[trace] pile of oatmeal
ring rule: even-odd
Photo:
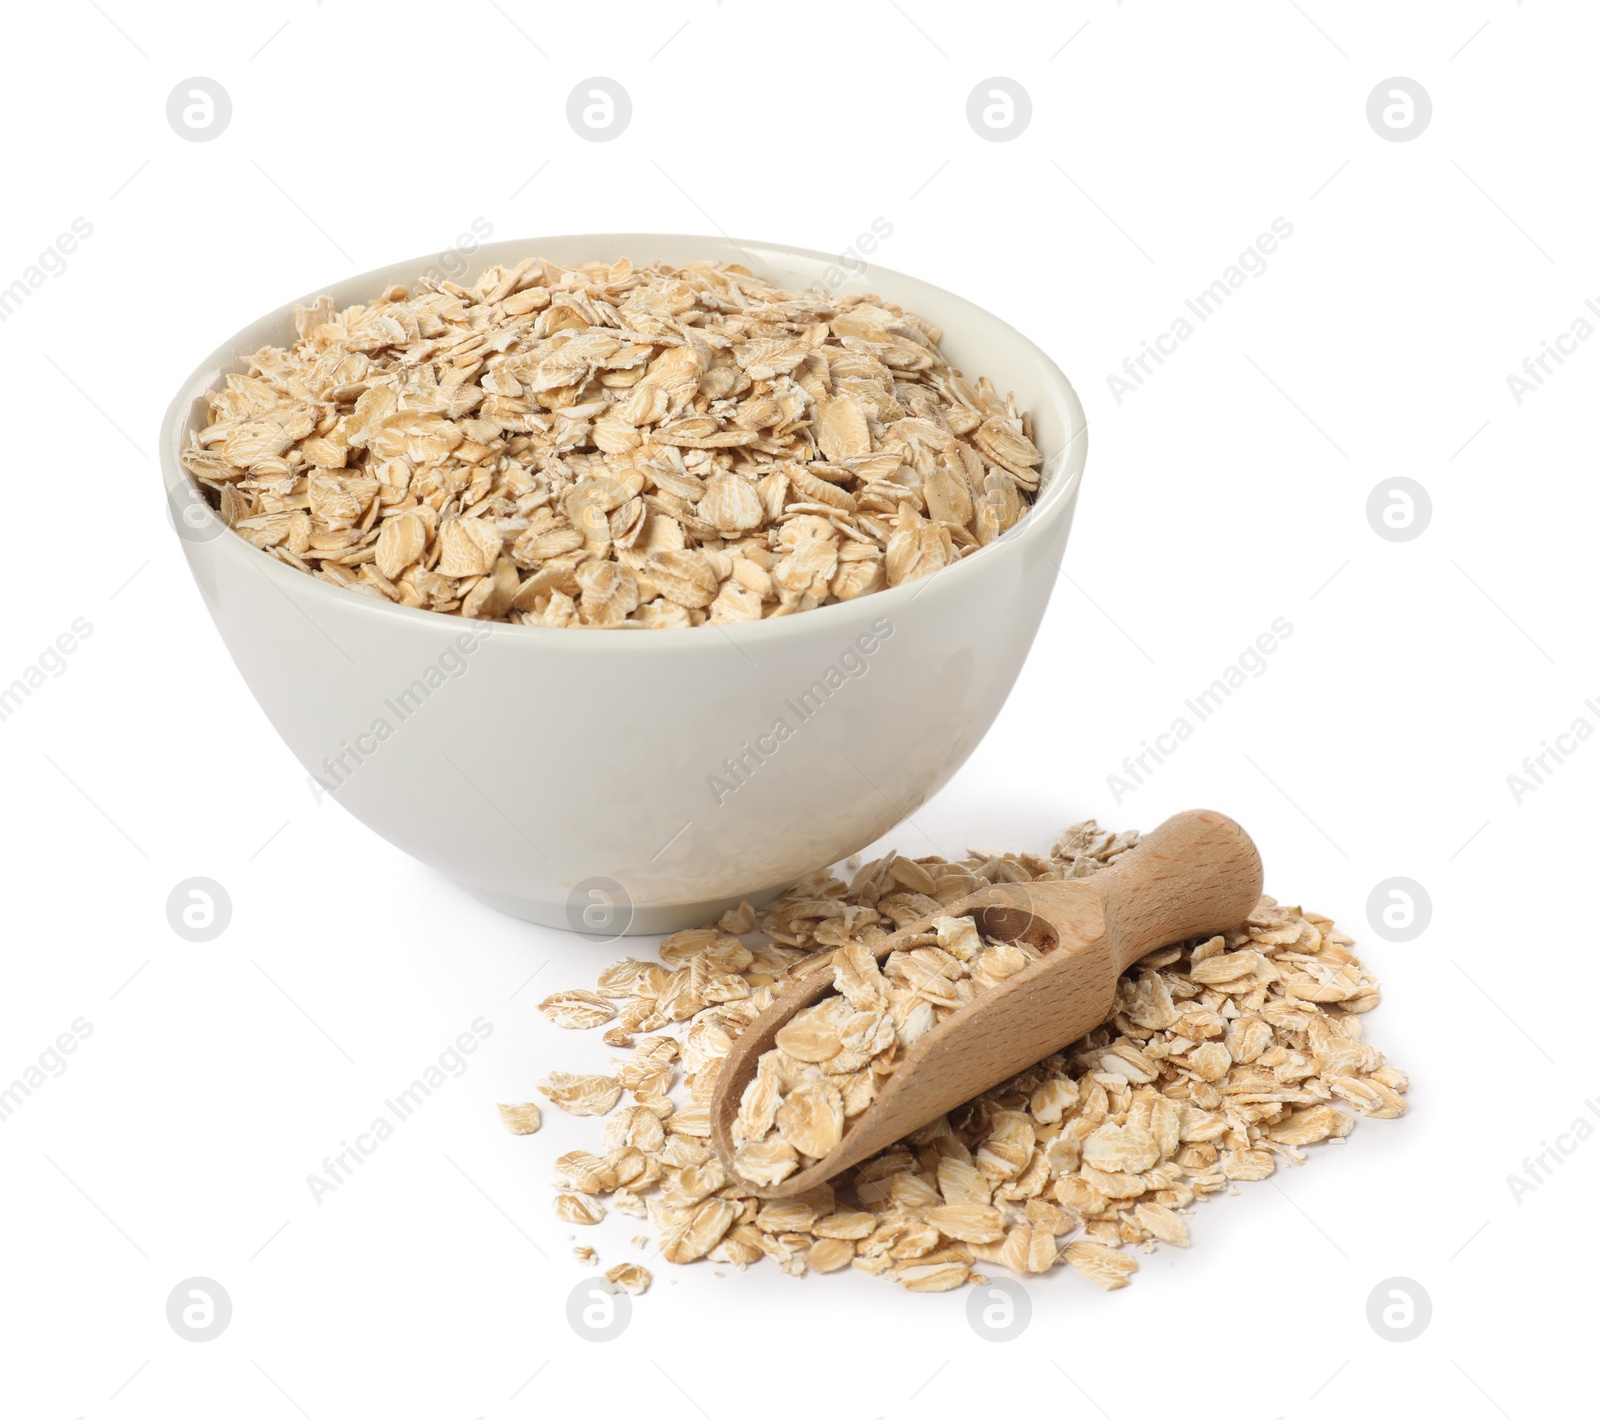
[[[982,378],[972,384],[940,354],[941,331],[922,318],[872,296],[782,291],[732,264],[561,266],[532,256],[510,268],[492,267],[471,287],[427,277],[338,312],[329,297],[297,310],[294,348],[263,348],[209,396],[209,422],[181,459],[230,528],[283,562],[335,584],[400,604],[475,618],[554,626],[671,628],[759,620],[846,600],[931,574],[992,542],[1024,515],[1040,481],[1030,419]]]
[[[849,948],[931,916],[986,884],[1088,876],[1137,843],[1137,833],[1109,834],[1090,821],[1066,831],[1047,854],[974,852],[961,862],[888,856],[862,866],[848,882],[824,870],[801,882],[758,914],[744,904],[711,927],[668,937],[656,963],[627,959],[603,970],[594,990],[559,991],[540,1005],[547,1017],[571,1029],[604,1029],[603,1044],[625,1053],[592,1074],[551,1073],[539,1090],[567,1113],[605,1117],[594,1146],[556,1158],[558,1216],[573,1224],[598,1224],[608,1210],[649,1220],[665,1261],[747,1265],[769,1258],[792,1276],[855,1267],[923,1292],[984,1280],[985,1266],[1038,1274],[1065,1265],[1106,1290],[1128,1285],[1140,1251],[1188,1244],[1191,1205],[1305,1159],[1306,1146],[1347,1136],[1357,1117],[1394,1118],[1403,1113],[1406,1077],[1363,1040],[1362,1015],[1378,1004],[1378,988],[1329,918],[1263,897],[1247,921],[1228,933],[1151,952],[1122,976],[1110,1023],[820,1187],[788,1200],[761,1201],[728,1176],[709,1145],[709,1104],[724,1055],[789,975],[849,967]],[[538,1125],[536,1106],[510,1106],[507,1124],[519,1133]]]

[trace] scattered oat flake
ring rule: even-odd
[[[1084,1240],[1070,1244],[1064,1251],[1066,1262],[1103,1290],[1114,1290],[1128,1285],[1131,1276],[1137,1269],[1137,1262],[1132,1256],[1097,1242]]]
[[[606,998],[589,990],[569,990],[553,994],[540,1003],[539,1009],[549,1020],[566,1029],[589,1029],[603,1024],[615,1018],[616,1010]]]
[[[653,1275],[643,1266],[633,1263],[620,1263],[607,1270],[604,1275],[610,1281],[619,1286],[632,1295],[641,1295],[649,1289]]]
[[[1187,1224],[1172,1210],[1161,1205],[1141,1203],[1134,1208],[1134,1215],[1138,1223],[1155,1238],[1178,1247],[1189,1247],[1190,1239]]]
[[[893,1273],[894,1279],[909,1290],[934,1292],[950,1290],[968,1281],[969,1269],[965,1263],[957,1261],[903,1265]]]
[[[508,1131],[520,1135],[532,1134],[540,1129],[542,1121],[540,1109],[536,1103],[529,1102],[520,1104],[501,1104],[497,1106],[503,1123]]]
[[[587,1226],[597,1224],[604,1217],[605,1209],[597,1200],[579,1194],[563,1193],[557,1195],[554,1206],[557,1216],[570,1223]]]
[[[566,1112],[582,1116],[607,1114],[621,1098],[622,1085],[614,1076],[598,1074],[573,1074],[557,1070],[551,1072],[538,1086],[541,1093]]]

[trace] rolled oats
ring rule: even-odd
[[[502,1104],[497,1105],[503,1124],[511,1133],[522,1135],[538,1132],[542,1122],[541,1112],[537,1104],[532,1102],[514,1105]]]
[[[553,1071],[538,1086],[541,1093],[566,1112],[576,1115],[602,1115],[608,1113],[621,1097],[623,1086],[615,1076],[595,1074],[576,1075],[561,1071]]]
[[[585,1226],[597,1224],[605,1215],[605,1208],[595,1199],[571,1193],[557,1194],[554,1204],[556,1214],[566,1222]]]
[[[739,1149],[733,1162],[745,1181],[767,1188],[836,1149],[851,1121],[869,1107],[907,1047],[959,1007],[1010,976],[1037,953],[1032,947],[982,939],[972,918],[940,916],[925,937],[906,944],[879,962],[862,940],[838,947],[831,960],[835,993],[802,1010],[776,1034],[774,1047],[761,1057],[745,1091],[732,1134]],[[936,887],[931,877],[919,870],[914,876],[902,864],[897,881],[907,878]],[[949,1237],[973,1241],[945,1228]]]
[[[492,266],[470,287],[426,277],[337,312],[328,296],[296,311],[297,344],[260,349],[208,396],[208,427],[194,434],[181,459],[233,531],[282,562],[334,584],[393,603],[481,619],[550,626],[663,628],[760,620],[854,598],[933,573],[990,544],[1027,512],[1043,465],[1029,416],[982,378],[972,383],[944,359],[936,326],[875,296],[782,291],[735,264],[587,264],[571,269],[531,256],[508,269]]]
[[[612,1021],[617,1011],[604,996],[587,990],[570,990],[553,994],[540,1003],[539,1010],[554,1023],[568,1029],[588,1029]]]
[[[610,1268],[604,1274],[607,1279],[633,1295],[640,1295],[647,1291],[653,1279],[651,1273],[641,1265],[633,1263],[621,1263]]]
[[[768,1257],[790,1275],[855,1268],[919,1291],[942,1291],[985,1278],[994,1266],[1029,1276],[1067,1267],[1107,1291],[1129,1285],[1141,1250],[1189,1246],[1192,1205],[1306,1159],[1306,1146],[1346,1136],[1360,1115],[1390,1119],[1403,1111],[1406,1077],[1364,1040],[1362,1015],[1378,1003],[1378,987],[1330,919],[1264,897],[1238,929],[1150,953],[1121,977],[1110,1022],[827,1183],[788,1200],[759,1200],[727,1173],[709,1145],[708,1104],[725,1054],[790,976],[830,970],[834,992],[785,1025],[739,1104],[735,1166],[745,1181],[769,1187],[819,1155],[865,1105],[902,1047],[963,998],[1010,975],[1028,959],[1025,946],[985,941],[971,919],[942,915],[924,937],[877,963],[865,946],[989,883],[1087,877],[1138,842],[1137,833],[1108,834],[1091,821],[1067,830],[1046,855],[972,850],[962,862],[888,856],[855,868],[848,882],[828,871],[812,874],[759,912],[745,904],[708,927],[668,937],[656,962],[624,961],[603,970],[595,992],[557,995],[609,1002],[629,1025],[628,1054],[610,1075],[552,1074],[539,1089],[571,1113],[606,1114],[599,1153],[573,1150],[555,1161],[560,1217],[592,1223],[609,1207],[651,1220],[666,1261],[750,1265]]]

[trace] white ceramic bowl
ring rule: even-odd
[[[679,930],[746,898],[759,905],[802,874],[867,846],[942,787],[987,732],[1015,681],[1049,600],[1068,533],[1086,449],[1084,412],[1067,380],[1045,353],[993,315],[929,283],[874,267],[842,284],[836,257],[784,246],[685,235],[597,234],[509,241],[479,247],[456,280],[535,252],[559,262],[723,259],[744,262],[778,285],[877,292],[943,327],[945,354],[970,376],[984,374],[1031,412],[1047,472],[1035,506],[1002,540],[928,579],[775,621],[664,631],[579,630],[481,623],[385,603],[323,583],[257,551],[218,522],[177,460],[190,430],[205,426],[204,392],[258,347],[293,343],[292,302],[231,337],[182,384],[160,434],[162,471],[189,567],[229,651],[272,724],[308,772],[307,792],[330,795],[373,830],[494,906],[528,920],[610,936]],[[440,253],[365,273],[325,288],[342,307],[429,270],[459,271],[460,253]]]

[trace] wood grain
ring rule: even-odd
[[[973,914],[984,935],[1031,942],[1042,954],[1020,972],[954,1012],[910,1047],[872,1105],[849,1124],[838,1149],[772,1188],[748,1190],[765,1197],[788,1197],[822,1182],[1083,1036],[1111,1015],[1118,978],[1132,963],[1158,947],[1239,925],[1261,896],[1262,866],[1255,845],[1235,821],[1212,811],[1187,811],[1168,820],[1098,874],[1071,881],[994,885],[953,903],[939,915]],[[833,990],[832,971],[816,970],[795,982],[736,1040],[720,1071],[711,1106],[712,1143],[733,1178],[731,1129],[745,1088],[782,1025]],[[929,928],[931,917],[869,945],[879,961],[905,942]]]

